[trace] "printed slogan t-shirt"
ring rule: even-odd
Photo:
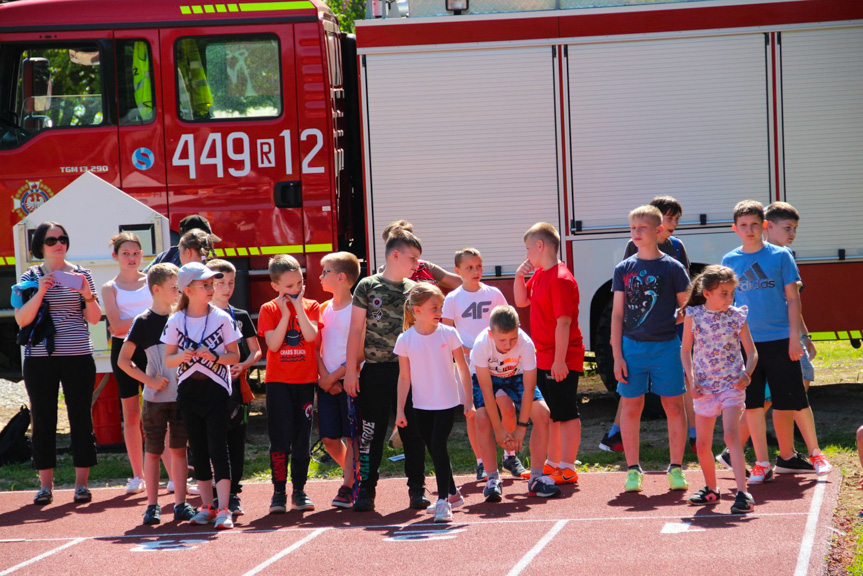
[[[284,341],[277,353],[267,348],[266,383],[272,382],[296,384],[316,382],[318,375],[314,341],[305,341],[292,302],[288,302],[289,319]],[[281,319],[281,313],[276,302],[272,300],[261,307],[258,323],[258,334],[264,338],[268,331],[275,330]],[[320,318],[320,307],[318,302],[303,298],[302,305],[310,322],[318,322]]]

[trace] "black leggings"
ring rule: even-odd
[[[268,382],[266,388],[267,423],[270,444],[270,456],[272,479],[275,491],[282,492],[286,491],[288,462],[290,458],[292,491],[299,491],[303,490],[307,480],[310,461],[311,433],[315,384],[311,383],[296,384]]]
[[[194,379],[190,377],[179,384],[177,403],[186,426],[195,472],[195,476],[198,481],[210,481],[213,477],[210,466],[211,460],[216,482],[231,478],[231,471],[227,440],[227,430],[229,417],[228,392],[223,386],[210,379]]]
[[[437,485],[438,498],[442,499],[449,495],[454,495],[457,491],[453,478],[451,464],[448,452],[448,440],[454,424],[455,408],[439,410],[425,410],[414,408],[414,413],[422,439],[431,456],[434,466]]]
[[[33,465],[36,470],[52,469],[56,467],[56,435],[59,386],[62,384],[70,427],[71,444],[74,466],[78,468],[89,468],[97,463],[91,408],[92,395],[95,383],[96,369],[92,355],[66,356],[30,357],[24,359],[23,373],[26,390],[30,399],[32,419],[32,443]]]
[[[246,435],[248,424],[248,420],[249,404],[242,404],[237,409],[237,414],[231,421],[228,426],[227,435],[227,442],[230,459],[231,475],[231,494],[239,494],[242,490],[241,480],[244,472],[244,465],[246,442]],[[239,381],[235,381],[233,385],[239,385]]]

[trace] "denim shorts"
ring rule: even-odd
[[[622,344],[623,354],[627,367],[627,383],[618,382],[617,393],[624,397],[634,398],[652,392],[662,397],[675,397],[685,394],[684,376],[681,359],[681,342],[676,337],[667,341],[637,341],[624,336]]]
[[[524,392],[523,377],[521,374],[506,378],[491,376],[492,383],[492,387],[495,397],[501,392],[511,399],[515,406],[517,415],[521,409],[522,396]],[[485,407],[485,402],[475,374],[472,376],[473,388],[473,400],[475,409]],[[539,401],[544,400],[538,386],[534,388],[533,401]]]

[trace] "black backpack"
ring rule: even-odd
[[[29,461],[31,457],[31,443],[26,434],[31,422],[30,411],[26,406],[22,406],[19,411],[7,424],[0,433],[0,466],[12,463],[20,463]]]

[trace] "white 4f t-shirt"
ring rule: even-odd
[[[226,345],[239,340],[243,335],[236,329],[230,314],[210,304],[207,317],[187,317],[185,311],[177,312],[170,317],[161,336],[161,342],[168,345],[177,345],[179,350],[204,348],[214,350],[220,355],[226,353]],[[200,372],[225,388],[231,394],[231,376],[228,366],[197,357],[189,364],[182,363],[177,369],[178,381],[180,385],[193,373]]]
[[[497,306],[506,305],[507,301],[499,289],[480,283],[480,288],[475,292],[466,291],[461,285],[446,296],[443,307],[442,318],[452,320],[461,339],[467,347],[471,347],[479,334],[489,328],[489,318],[492,310]]]
[[[453,351],[461,347],[462,343],[455,329],[440,323],[434,333],[427,335],[419,334],[413,327],[399,336],[394,347],[395,354],[409,359],[413,407],[425,410],[442,410],[452,408],[460,404],[458,389],[458,383],[453,370]]]
[[[346,348],[353,306],[349,304],[341,310],[335,310],[331,299],[321,306],[320,324],[321,328],[321,357],[325,367],[330,374],[346,362]]]
[[[485,330],[476,340],[471,352],[471,360],[473,366],[488,368],[491,376],[506,378],[522,374],[526,371],[537,369],[536,356],[534,343],[526,333],[519,328],[517,344],[507,353],[499,353],[489,330]]]

